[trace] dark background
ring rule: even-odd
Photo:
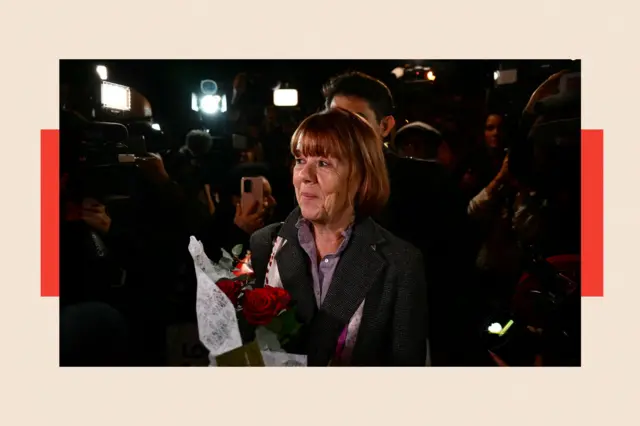
[[[330,77],[349,70],[356,70],[372,75],[388,84],[394,95],[397,105],[401,106],[397,112],[402,123],[406,115],[409,120],[420,119],[404,112],[413,103],[433,103],[434,108],[443,103],[455,103],[456,99],[463,99],[465,103],[479,105],[489,103],[488,109],[517,110],[522,107],[535,87],[552,73],[570,66],[576,66],[576,61],[564,60],[521,60],[515,61],[483,60],[264,60],[62,60],[60,71],[61,82],[78,87],[87,85],[96,78],[95,65],[105,65],[109,69],[108,81],[129,86],[135,89],[148,99],[152,106],[154,121],[159,123],[167,134],[175,138],[180,138],[195,125],[191,108],[191,92],[199,93],[200,80],[211,79],[217,82],[220,90],[231,93],[233,79],[240,72],[248,73],[254,89],[269,103],[271,91],[279,82],[286,83],[299,92],[299,110],[302,115],[312,113],[322,106],[323,101],[321,87]],[[436,81],[430,84],[409,84],[399,81],[390,73],[394,68],[405,64],[418,64],[431,67],[437,76]],[[518,83],[496,89],[494,85],[493,74],[495,70],[518,68]]]

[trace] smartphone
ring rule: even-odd
[[[263,176],[257,177],[243,177],[241,180],[241,207],[243,212],[247,212],[255,202],[262,204],[263,200]]]

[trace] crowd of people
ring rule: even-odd
[[[202,241],[208,257],[216,262],[224,250],[242,246],[241,258],[250,250],[258,282],[264,281],[273,243],[278,235],[292,242],[280,267],[297,283],[301,317],[311,327],[305,345],[311,365],[327,365],[344,324],[362,320],[355,352],[340,358],[348,365],[424,365],[461,366],[524,364],[562,365],[579,363],[579,311],[563,308],[553,312],[534,295],[574,296],[579,280],[580,226],[579,141],[559,142],[573,135],[564,123],[579,118],[579,93],[560,93],[559,83],[568,73],[554,74],[533,94],[516,132],[508,132],[504,113],[486,110],[480,142],[462,151],[437,124],[418,121],[398,125],[392,93],[380,80],[356,71],[333,77],[323,88],[325,103],[321,111],[300,122],[273,106],[252,103],[241,75],[236,80],[228,114],[234,149],[223,149],[211,132],[195,129],[187,134],[182,147],[147,156],[137,161],[135,187],[124,201],[81,190],[74,155],[63,153],[61,195],[61,365],[174,365],[168,329],[177,324],[195,324],[195,272],[187,247],[191,235]],[[487,341],[487,327],[494,315],[505,312],[523,319],[534,338],[512,339],[516,348],[500,352]],[[240,203],[242,178],[247,177],[261,177],[263,200],[248,207]],[[559,284],[555,277],[536,275],[543,267],[551,267],[570,284]],[[541,339],[542,330],[557,330],[567,338]],[[60,126],[63,143],[70,125],[64,117]],[[555,283],[547,293],[546,278]],[[529,351],[532,357],[512,354]],[[559,136],[552,133],[559,121]]]

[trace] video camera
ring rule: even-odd
[[[148,156],[144,136],[130,136],[126,126],[119,123],[89,121],[75,112],[62,109],[60,119],[61,171],[69,175],[69,191],[75,199],[93,198],[104,203],[118,199],[126,199],[135,195],[138,179],[138,171],[136,167],[136,159]]]

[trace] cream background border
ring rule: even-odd
[[[402,3],[327,0],[310,5],[302,1],[233,2],[225,3],[201,0],[171,4],[146,0],[101,2],[65,1],[35,3],[28,0],[2,7],[0,18],[3,96],[0,105],[3,151],[2,180],[2,253],[0,315],[4,333],[0,353],[2,401],[0,424],[8,425],[61,423],[75,425],[220,424],[284,424],[286,418],[307,424],[388,424],[413,420],[423,424],[592,424],[636,418],[638,342],[634,308],[638,300],[638,280],[631,268],[636,262],[640,205],[634,183],[640,179],[639,146],[636,135],[639,61],[635,42],[640,39],[636,20],[640,7],[632,1],[610,0],[606,2],[558,1],[519,2],[496,0],[490,2],[454,1]],[[57,128],[58,58],[148,58],[185,58],[414,58],[583,58],[583,128],[605,128],[605,298],[583,300],[583,367],[579,369],[167,369],[57,369],[57,300],[39,298],[39,129]]]

